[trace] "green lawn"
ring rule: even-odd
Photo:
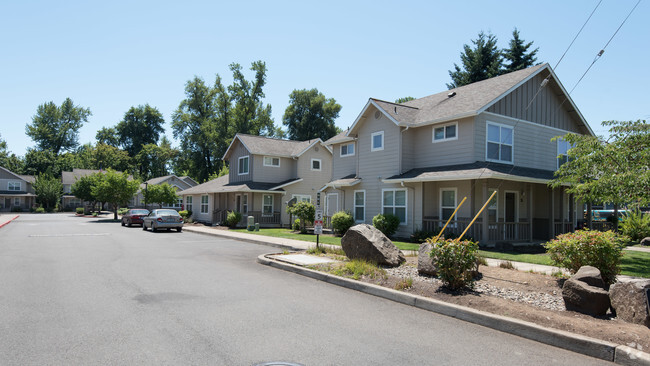
[[[621,262],[621,274],[640,277],[650,278],[650,253],[634,251],[625,251],[624,255]],[[521,262],[548,265],[553,265],[547,254],[527,254],[479,250],[482,257],[498,259]],[[264,228],[257,232],[252,232],[245,229],[235,229],[234,231],[252,234],[306,241],[316,243],[316,235],[295,233],[288,229],[268,229]],[[328,235],[322,235],[318,238],[320,243],[335,245],[340,245],[341,238]],[[417,251],[420,245],[406,242],[393,241],[396,246],[402,250],[410,250]]]

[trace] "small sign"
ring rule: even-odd
[[[316,206],[319,210],[321,207],[321,193],[319,192],[317,192],[316,197]]]
[[[318,209],[315,213],[314,228],[314,234],[321,235],[323,232],[323,214],[322,210]]]

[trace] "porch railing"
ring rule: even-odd
[[[470,224],[471,220],[454,220],[456,221],[451,221],[445,230],[444,235],[451,235],[460,236]],[[445,224],[447,220],[431,219],[424,218],[423,221],[423,230],[429,232],[435,233],[437,235]],[[476,221],[470,228],[464,236],[476,240],[481,240],[480,236],[482,228],[482,223]]]
[[[570,222],[555,222],[554,225],[554,233],[556,236],[559,235],[571,232],[573,232],[575,228],[573,223],[569,221]]]
[[[529,222],[494,222],[488,224],[488,241],[526,241],[531,240],[531,232]],[[444,234],[458,236],[468,227],[470,220],[455,220],[450,222],[445,230]],[[423,219],[423,230],[435,233],[439,232],[446,222],[446,220],[432,219]],[[483,223],[477,220],[470,228],[464,236],[476,240],[483,240]]]
[[[254,216],[254,222],[260,224],[260,226],[279,225],[281,224],[281,212],[274,212],[271,214],[264,214],[260,211],[250,211],[247,213],[242,215],[242,219],[240,222],[239,226],[246,227],[247,223],[247,216]]]
[[[497,222],[495,223],[490,223],[488,229],[489,241],[527,241],[531,240],[531,232],[529,222]]]

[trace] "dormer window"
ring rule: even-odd
[[[238,159],[238,175],[244,175],[249,173],[249,156],[243,156]]]
[[[384,131],[377,131],[379,132],[372,133],[371,136],[371,151],[380,151],[384,149]]]
[[[280,167],[280,158],[276,157],[273,157],[265,156],[263,161],[263,165],[265,166],[272,167]]]
[[[347,143],[349,144],[345,144],[341,145],[340,150],[340,155],[341,157],[352,156],[355,154],[354,149],[354,143]]]

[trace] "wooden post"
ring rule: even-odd
[[[484,211],[482,214],[482,227],[481,238],[486,245],[489,240],[488,212]],[[487,180],[484,180],[482,187],[482,197],[484,198],[488,196]]]
[[[549,229],[549,238],[552,239],[555,237],[555,230],[554,226],[555,218],[555,192],[553,188],[550,188],[550,217],[549,222],[550,220]]]
[[[532,196],[533,192],[532,184],[529,183],[527,188],[528,188],[528,210],[529,232],[529,242],[533,242],[533,200]]]

